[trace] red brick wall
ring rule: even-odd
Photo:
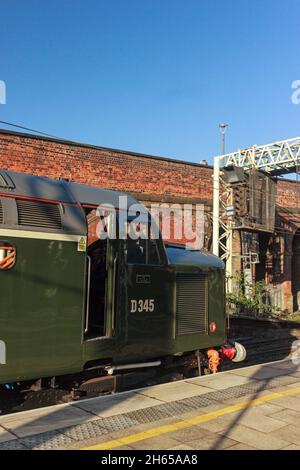
[[[127,152],[82,145],[74,145],[14,132],[0,131],[0,168],[15,171],[56,178],[63,177],[79,183],[128,192],[134,195],[139,199],[148,203],[152,201],[182,202],[203,202],[211,207],[213,194],[212,173],[212,168],[194,164]],[[294,181],[279,180],[277,187],[277,203],[281,218],[285,228],[293,221],[292,232],[298,224],[298,217],[295,213],[300,201],[300,186]]]
[[[0,168],[5,169],[56,178],[61,177],[68,178],[73,181],[89,185],[141,194],[143,200],[157,200],[172,199],[176,201],[186,201],[204,202],[211,205],[213,189],[212,180],[212,168],[180,161],[146,156],[129,152],[98,148],[90,146],[68,144],[33,136],[0,130]],[[300,185],[295,181],[278,180],[277,189],[277,205],[288,210],[299,208],[300,199]]]
[[[79,183],[144,195],[143,199],[150,195],[157,196],[157,200],[171,196],[184,202],[185,198],[207,202],[212,200],[212,168],[165,159],[158,159],[130,153],[92,147],[59,143],[55,141],[15,134],[5,134],[0,132],[0,168],[15,171],[51,177],[63,177]]]
[[[297,180],[293,181],[282,180],[278,180],[277,187],[277,204],[285,208],[299,208],[300,198],[300,177],[298,183]]]

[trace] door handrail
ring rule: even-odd
[[[86,315],[85,328],[84,332],[87,333],[89,325],[89,310],[90,292],[90,288],[91,270],[91,257],[89,256],[87,256],[88,265],[88,269],[87,271],[88,275],[87,282],[87,287],[86,306]]]
[[[111,331],[112,337],[115,333],[115,304],[116,288],[115,290],[116,284],[116,280],[117,260],[117,255],[116,255],[113,262],[113,272],[112,299],[112,307],[111,326]]]

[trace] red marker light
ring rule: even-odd
[[[209,329],[211,333],[215,333],[217,329],[216,323],[215,322],[211,322],[209,326]]]

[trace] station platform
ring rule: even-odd
[[[153,386],[137,390],[39,409],[0,416],[0,450],[36,449],[41,450],[75,449],[88,450],[129,450],[133,449],[160,450],[212,450],[283,449],[292,450],[300,449],[300,365],[295,365],[290,359],[282,361],[242,368],[216,374],[161,385]]]

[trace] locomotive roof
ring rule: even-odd
[[[185,245],[178,245],[170,243],[167,243],[166,246],[167,255],[171,264],[190,266],[197,266],[203,268],[215,268],[224,269],[224,264],[222,260],[216,256],[210,253],[204,251],[194,250],[185,249]]]
[[[0,171],[0,192],[4,195],[11,195],[28,198],[38,199],[56,202],[67,203],[88,204],[93,205],[106,204],[110,204],[117,208],[119,207],[119,196],[127,196],[127,204],[131,205],[138,202],[126,193],[88,186],[71,182],[61,179],[51,179],[47,177],[26,174],[9,171]]]

